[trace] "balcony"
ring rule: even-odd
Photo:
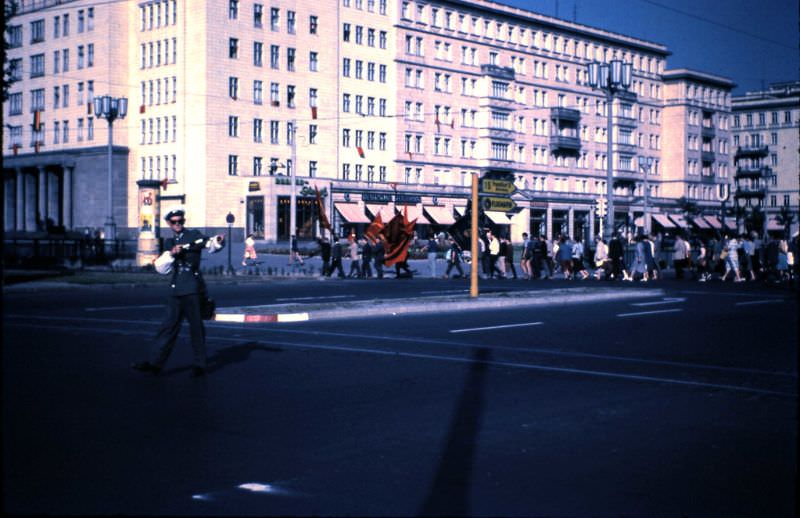
[[[702,151],[701,154],[701,158],[703,162],[714,162],[715,160],[715,153],[712,151]]]
[[[553,107],[550,111],[551,119],[556,119],[560,120],[569,121],[579,122],[581,113],[579,110],[565,108],[559,107]]]
[[[495,140],[503,140],[510,141],[515,138],[516,132],[511,129],[491,127],[492,128],[480,128],[478,134],[479,138],[489,138]]]
[[[736,153],[735,158],[750,157],[765,157],[769,154],[769,150],[768,146],[764,145],[758,145],[756,146],[742,146],[738,147]]]
[[[485,171],[487,170],[498,171],[511,171],[517,168],[515,161],[496,158],[486,158],[480,160],[479,163],[480,167]]]
[[[762,187],[738,187],[733,197],[737,199],[743,198],[747,199],[750,198],[754,198],[763,199],[766,194],[766,188]]]
[[[576,136],[572,137],[573,136],[550,135],[550,145],[551,151],[574,152],[579,151],[581,147],[580,138]]]
[[[482,75],[484,75],[496,78],[501,79],[512,81],[515,79],[515,72],[513,68],[509,67],[502,67],[495,65],[485,64],[480,66]]]
[[[627,114],[617,114],[619,115],[614,115],[613,120],[614,124],[620,126],[633,127],[637,127],[638,121],[634,116]]]
[[[627,142],[613,141],[614,151],[615,151],[627,154],[633,155],[637,154],[638,150],[638,146],[631,142]]]
[[[712,186],[715,182],[715,176],[712,174],[702,174],[701,177],[701,182],[704,184],[712,184]]]
[[[771,175],[771,168],[764,166],[753,166],[749,167],[738,167],[736,172],[735,179],[754,178],[759,178]]]
[[[709,138],[714,138],[716,135],[716,131],[715,127],[711,126],[703,126],[701,129],[701,133],[702,137]]]

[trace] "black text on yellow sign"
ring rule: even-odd
[[[516,191],[516,187],[513,182],[505,180],[498,180],[486,178],[481,179],[481,192],[488,194],[496,194],[505,195],[512,194]]]
[[[511,198],[497,197],[482,197],[481,202],[482,206],[485,211],[489,211],[508,212],[513,210],[516,208],[516,204]]]

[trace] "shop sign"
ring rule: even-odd
[[[417,204],[421,203],[421,195],[405,194],[395,194],[395,204]]]
[[[362,195],[362,201],[369,203],[388,203],[392,201],[392,195],[388,193],[370,192],[363,192]]]
[[[260,191],[260,183],[256,181],[250,181],[248,185],[248,190],[249,192],[253,192]]]

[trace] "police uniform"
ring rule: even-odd
[[[168,251],[176,246],[187,245],[175,257],[169,277],[170,281],[166,307],[167,313],[157,333],[152,356],[153,362],[143,362],[132,366],[138,370],[158,372],[163,368],[177,340],[184,318],[189,322],[191,342],[194,353],[194,374],[202,374],[207,366],[205,346],[205,332],[201,314],[201,297],[205,296],[206,287],[200,271],[201,254],[208,240],[200,231],[183,228],[180,233],[175,233],[174,237],[165,239],[163,248]],[[183,211],[171,211],[165,219],[183,215]],[[221,244],[216,245],[214,252],[221,248]]]

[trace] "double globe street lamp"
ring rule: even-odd
[[[108,174],[107,197],[107,217],[104,227],[104,238],[107,243],[111,242],[116,239],[116,227],[113,215],[113,200],[112,196],[113,180],[113,168],[112,164],[113,142],[113,122],[117,119],[124,119],[127,113],[128,98],[116,98],[106,95],[94,98],[94,110],[96,117],[106,119],[108,123]]]
[[[643,197],[643,227],[646,235],[650,235],[651,225],[651,220],[649,216],[649,209],[648,205],[649,189],[648,176],[654,162],[653,157],[638,156],[638,164],[640,169],[644,175],[643,186],[644,190]]]
[[[588,64],[588,83],[594,89],[598,89],[606,93],[607,139],[607,183],[606,187],[607,201],[605,230],[603,234],[608,243],[612,237],[614,229],[614,205],[613,150],[613,102],[615,93],[621,90],[627,91],[631,84],[632,74],[632,64],[624,63],[620,60],[613,60],[609,63],[593,62]]]

